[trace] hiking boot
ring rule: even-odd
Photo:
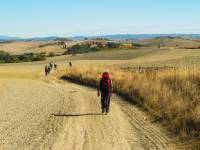
[[[105,115],[108,115],[109,111],[105,111]]]
[[[109,113],[109,110],[106,110],[106,113]]]

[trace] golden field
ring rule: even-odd
[[[131,101],[141,105],[151,113],[155,117],[160,120],[172,130],[179,133],[183,136],[199,136],[200,126],[200,105],[199,101],[200,97],[200,71],[198,68],[186,69],[188,68],[169,69],[158,71],[152,70],[148,70],[141,73],[139,72],[134,72],[124,71],[110,67],[105,68],[97,67],[93,67],[91,68],[83,68],[79,69],[75,68],[70,70],[68,69],[65,73],[64,77],[70,80],[78,82],[87,85],[95,86],[96,87],[103,71],[109,71],[112,77],[114,88],[114,92],[129,98]]]
[[[199,49],[190,49],[174,47],[161,47],[161,48],[154,46],[131,49],[126,49],[94,52],[85,54],[69,55],[48,58],[46,61],[21,63],[15,64],[0,64],[0,87],[1,91],[0,104],[1,111],[0,116],[0,149],[63,149],[64,146],[67,149],[120,149],[151,149],[199,149],[200,145],[198,139],[199,135],[200,109],[199,99],[200,83],[200,73],[199,69],[200,59],[200,53]],[[96,87],[103,71],[109,71],[114,82],[114,93],[111,100],[111,111],[109,115],[105,116],[100,113],[100,98],[98,98],[96,89],[94,89],[71,83],[60,79],[62,77],[75,81],[79,83]],[[58,69],[53,71],[47,78],[44,74],[44,65],[50,62],[54,62],[58,64]],[[18,47],[17,43],[9,45],[14,48]],[[48,50],[53,50],[48,46],[42,47]],[[180,140],[178,134],[187,139]],[[69,60],[73,64],[72,68],[69,67]],[[191,137],[192,141],[188,141],[187,137]],[[16,52],[23,53],[19,48]],[[170,129],[171,132],[165,129]]]
[[[48,54],[48,53],[53,52],[56,54],[62,54],[65,50],[64,48],[55,41],[54,42],[42,41],[12,41],[14,42],[0,43],[0,51],[8,52],[8,53],[12,54],[16,54],[33,53],[39,53],[44,52]],[[76,44],[76,41],[66,41],[64,42],[66,46],[67,47]]]

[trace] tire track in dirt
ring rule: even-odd
[[[156,126],[149,122],[149,120],[145,121],[146,119],[145,114],[140,114],[143,113],[136,109],[138,108],[130,107],[129,105],[125,104],[127,106],[123,106],[123,108],[122,108],[124,112],[129,118],[129,122],[131,123],[135,130],[135,134],[137,134],[140,139],[141,143],[147,148],[144,149],[163,149],[167,147],[169,147],[173,144],[165,134],[162,133],[165,132],[161,130]],[[120,101],[119,103],[121,103]],[[143,117],[145,118],[142,118]],[[175,144],[174,145],[175,147]]]

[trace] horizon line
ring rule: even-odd
[[[67,38],[78,37],[95,37],[108,36],[123,35],[200,35],[200,33],[115,33],[111,34],[98,34],[94,35],[80,34],[68,36],[64,35],[56,35],[52,34],[48,35],[42,35],[30,36],[10,35],[0,34],[0,36],[3,36],[11,38],[19,38],[23,39],[30,38],[40,38],[55,37]]]

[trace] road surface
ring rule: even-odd
[[[107,115],[101,115],[100,101],[95,90],[90,88],[70,83],[66,81],[60,80],[53,77],[46,78],[42,77],[35,79],[8,78],[2,77],[0,80],[1,97],[0,110],[0,149],[5,150],[16,149],[32,149],[36,150],[40,149],[49,150],[115,150],[137,150],[177,149],[174,138],[168,134],[162,127],[157,124],[147,115],[135,106],[130,104],[114,94],[112,95],[111,102],[111,112]]]

